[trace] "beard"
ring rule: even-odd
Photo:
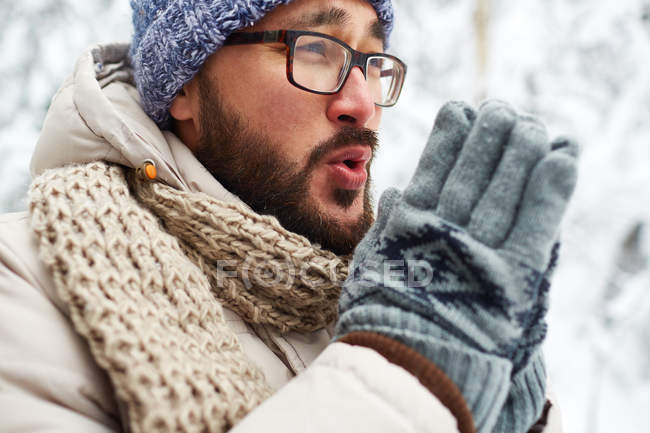
[[[369,145],[374,152],[378,145],[377,135],[374,131],[362,128],[343,127],[334,136],[317,144],[312,151],[305,166],[301,167],[281,154],[279,147],[261,133],[252,129],[249,123],[233,110],[226,107],[215,91],[216,83],[209,83],[199,72],[197,76],[200,98],[200,115],[201,135],[195,156],[224,187],[237,196],[259,214],[275,216],[285,229],[304,236],[312,242],[339,255],[349,255],[361,240],[374,221],[370,175],[363,190],[363,212],[354,223],[345,223],[323,212],[309,192],[309,186],[315,169],[330,152],[353,144]],[[331,198],[340,208],[349,209],[361,194],[360,190],[333,189]],[[367,171],[370,171],[372,159],[367,163]]]

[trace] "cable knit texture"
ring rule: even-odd
[[[144,109],[162,129],[167,127],[170,119],[168,109],[173,99],[183,86],[194,77],[208,57],[219,49],[230,34],[240,29],[253,25],[276,7],[290,3],[291,0],[132,0],[134,35],[130,53],[132,58],[135,72],[135,82],[140,93]],[[391,0],[369,0],[385,30],[388,39],[393,25],[393,10]]]
[[[274,218],[259,216],[241,206],[222,203],[204,194],[181,192],[159,183],[148,183],[116,166],[98,162],[49,170],[35,180],[30,191],[32,226],[38,239],[41,258],[52,273],[59,296],[67,305],[75,329],[87,340],[96,362],[109,374],[118,398],[127,405],[130,428],[133,433],[165,431],[225,432],[272,393],[261,371],[245,356],[234,332],[225,323],[221,304],[227,305],[249,322],[274,325],[282,330],[315,330],[335,319],[338,283],[346,277],[347,263],[329,252],[311,246],[306,239],[284,230]],[[238,273],[225,275],[218,262],[226,259]],[[300,273],[293,278],[283,279],[293,266],[300,264]],[[243,275],[249,265],[250,276]]]

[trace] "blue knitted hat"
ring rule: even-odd
[[[170,118],[168,111],[172,101],[185,84],[194,77],[208,57],[220,48],[227,37],[236,30],[252,25],[277,6],[289,3],[293,0],[130,0],[133,13],[134,34],[130,53],[134,69],[135,80],[145,112],[162,128],[168,127]],[[391,33],[393,22],[393,12],[391,0],[368,0],[376,10],[379,19],[384,25],[387,36]]]

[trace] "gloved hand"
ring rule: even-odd
[[[446,373],[458,386],[472,412],[478,432],[492,432],[509,390],[514,359],[520,369],[526,369],[536,359],[537,345],[532,343],[542,330],[545,297],[540,292],[560,222],[576,181],[576,154],[574,145],[552,149],[544,127],[533,118],[519,115],[504,102],[492,101],[483,104],[477,113],[465,104],[452,102],[442,108],[412,181],[403,194],[391,189],[381,197],[378,220],[356,250],[350,274],[345,283],[339,306],[340,314],[336,332],[339,337],[355,331],[369,331],[389,336],[419,351]],[[517,411],[533,411],[539,392],[527,395]],[[390,269],[402,266],[403,274]],[[531,418],[536,414],[519,414]]]
[[[493,433],[507,433],[526,432],[530,431],[530,427],[538,421],[544,409],[546,401],[546,394],[545,390],[547,378],[545,364],[541,346],[546,336],[547,328],[545,318],[549,305],[549,294],[552,275],[556,267],[559,255],[560,243],[556,242],[552,249],[549,264],[540,284],[538,292],[538,299],[522,325],[525,330],[512,359],[513,369],[511,376],[510,387],[506,400],[497,420]],[[553,150],[564,146],[574,150],[577,157],[577,143],[566,140],[560,139],[551,144]]]

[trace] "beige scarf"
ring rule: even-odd
[[[249,323],[273,325],[283,331],[313,331],[335,320],[339,286],[347,274],[347,261],[312,245],[305,238],[284,230],[274,218],[257,215],[242,206],[222,203],[204,194],[183,192],[159,183],[145,181],[118,167],[99,162],[50,170],[35,180],[30,191],[32,226],[38,238],[41,258],[53,275],[58,294],[67,305],[76,330],[87,340],[96,362],[108,373],[119,399],[127,405],[130,429],[135,433],[166,431],[227,431],[272,393],[262,373],[244,354],[234,332],[225,324],[221,304],[231,308]]]

